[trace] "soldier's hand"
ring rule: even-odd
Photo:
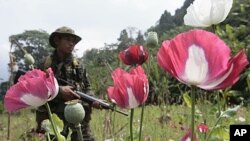
[[[69,101],[75,99],[80,99],[80,96],[78,95],[73,91],[74,87],[70,86],[60,86],[59,89],[60,95],[64,101]]]
[[[92,107],[93,107],[97,109],[102,109],[102,107],[99,102],[95,101],[92,103]]]

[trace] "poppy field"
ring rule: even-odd
[[[166,105],[156,106],[148,105],[145,107],[142,139],[145,141],[179,141],[185,134],[189,126],[191,116],[190,113],[190,108],[185,104],[181,105]],[[91,122],[91,128],[97,141],[111,140],[118,141],[125,141],[129,140],[129,118],[125,116],[110,111],[104,110],[94,110]],[[35,114],[29,109],[25,109],[18,113],[14,114],[10,116],[10,140],[25,141],[45,141],[45,135],[41,134],[40,135],[33,132],[32,129],[36,127],[35,118]],[[236,113],[224,118],[218,122],[218,127],[213,132],[213,137],[215,137],[219,140],[228,140],[229,136],[229,124],[246,124],[250,122],[250,118],[249,107],[243,107],[238,109]],[[202,104],[202,109],[200,109],[200,114],[196,117],[197,125],[196,127],[205,120],[208,128],[207,132],[200,132],[198,128],[196,128],[198,138],[202,140],[206,137],[216,123],[218,114],[217,115],[216,110],[218,105],[214,105],[206,103],[206,105]],[[0,137],[2,141],[7,141],[8,127],[8,117],[7,113],[1,113],[0,130]],[[138,140],[138,131],[139,125],[141,108],[135,109],[134,126],[134,140]],[[198,108],[201,104],[201,102],[198,106]]]
[[[249,62],[250,50],[249,46],[250,40],[249,31],[246,27],[250,24],[241,18],[238,23],[235,13],[245,18],[247,12],[250,8],[249,1],[245,1],[245,8],[229,10],[233,7],[233,0],[223,1],[213,0],[209,1],[201,0],[195,0],[187,9],[186,14],[183,18],[183,25],[160,34],[156,32],[157,28],[148,32],[145,42],[140,44],[134,41],[128,42],[126,46],[108,47],[97,51],[93,50],[88,52],[89,56],[80,58],[85,62],[92,88],[97,97],[114,104],[120,110],[128,113],[128,117],[123,115],[103,109],[93,109],[92,119],[90,125],[96,141],[180,141],[226,141],[230,140],[229,130],[231,125],[238,124],[250,124],[250,77]],[[58,95],[59,86],[53,72],[50,68],[45,72],[40,70],[32,69],[22,76],[18,83],[10,87],[4,97],[4,105],[1,105],[0,138],[4,140],[44,141],[48,134],[54,134],[59,141],[70,140],[70,138],[64,138],[60,133],[60,120],[49,111],[49,102]],[[35,112],[34,108],[45,104],[50,117],[48,126],[45,133],[36,133]],[[39,83],[39,88],[33,85]]]

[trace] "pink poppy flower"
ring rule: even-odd
[[[148,58],[148,53],[147,51],[143,46],[139,45],[132,45],[130,46],[126,49],[120,52],[118,56],[119,58],[124,64],[129,65],[140,65],[144,63]]]
[[[56,94],[57,96],[59,90],[59,86],[57,81],[54,76],[53,72],[51,68],[49,68],[44,72],[40,70],[36,69],[29,71],[24,75],[19,78],[18,83],[17,83],[10,88],[7,92],[4,98],[4,105],[5,109],[9,112],[14,112],[20,109],[32,106],[37,107],[42,105],[56,97]]]
[[[191,129],[188,129],[186,133],[181,140],[182,141],[191,141],[191,135],[192,137],[191,133]],[[197,141],[197,138],[195,132],[194,135],[194,141]]]
[[[157,57],[158,62],[161,67],[181,82],[188,85],[193,85],[206,90],[210,90],[223,89],[228,87],[232,85],[239,79],[239,75],[241,72],[248,64],[247,58],[245,53],[242,49],[234,58],[230,58],[230,49],[219,37],[212,33],[202,30],[196,29],[187,32],[181,33],[171,40],[167,40],[163,42],[161,47],[158,52]]]
[[[202,133],[207,133],[209,128],[207,128],[209,127],[205,124],[202,123],[197,126],[197,127],[201,134]]]
[[[143,67],[139,66],[135,68],[132,68],[130,72],[126,72],[120,68],[117,68],[117,69],[113,71],[112,76],[114,82],[114,86],[112,86],[107,89],[110,100],[115,103],[120,107],[125,108],[134,108],[145,102],[148,96],[149,88],[149,86],[147,77],[144,72]]]

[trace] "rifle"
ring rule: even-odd
[[[89,102],[93,102],[95,101],[99,103],[103,109],[109,109],[116,112],[126,116],[128,116],[128,113],[126,113],[117,109],[116,109],[114,104],[110,104],[106,102],[105,101],[89,95],[79,91],[76,91],[74,92],[80,96],[82,100]],[[18,79],[20,76],[25,74],[27,72],[24,70],[19,69],[14,80],[14,83],[17,83]],[[73,84],[61,78],[57,79],[57,80],[67,84],[67,85],[74,86]]]
[[[100,104],[103,109],[109,109],[113,111],[117,112],[126,116],[128,116],[128,113],[126,113],[117,109],[116,109],[114,104],[110,104],[106,102],[105,102],[102,100],[91,96],[79,91],[75,91],[75,93],[79,95],[81,98],[81,99],[86,100],[92,102],[96,101]]]
[[[114,104],[110,104],[101,99],[99,99],[90,95],[84,93],[79,91],[76,91],[74,92],[80,96],[82,100],[89,102],[95,102],[95,101],[99,103],[103,109],[109,109],[118,113],[122,114],[126,116],[128,116],[128,113],[126,113],[117,109],[116,109]],[[71,86],[75,86],[73,84],[61,78],[57,78],[59,79],[57,80],[67,84]]]

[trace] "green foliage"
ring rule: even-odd
[[[136,39],[136,43],[142,45],[146,44],[145,43],[145,40],[143,35],[141,31],[139,31],[137,36]]]
[[[179,105],[171,105],[173,106],[165,105],[161,106],[163,107],[147,105],[146,107],[145,105],[142,140],[147,140],[180,140],[188,129],[190,124],[190,110],[187,106]],[[125,140],[129,135],[129,118],[111,111],[94,109],[93,111],[91,123],[90,122],[91,129],[97,141],[102,140],[113,138],[115,140]],[[206,123],[209,127],[209,133],[214,126],[215,128],[213,132],[209,141],[213,139],[222,140],[227,138],[229,134],[229,124],[238,124],[249,123],[250,119],[249,108],[243,107],[233,111],[234,113],[226,117],[222,116],[221,117],[218,123],[217,122],[218,118],[216,116],[217,110],[217,106],[213,104],[207,104],[203,103],[200,108],[203,116],[196,118],[196,123],[203,123],[203,118],[207,118],[206,119]],[[18,114],[12,114],[10,120],[11,118],[10,130],[11,128],[10,140],[30,139],[30,141],[45,141],[45,138],[31,130],[31,129],[36,127],[35,118],[35,114],[28,109],[24,109]],[[0,138],[4,140],[7,136],[7,131],[8,123],[7,121],[8,117],[7,113],[2,113],[4,114],[0,114],[1,118],[0,125]],[[135,138],[139,127],[139,124],[141,109],[136,107],[134,115],[134,124]],[[235,121],[240,117],[245,118],[246,122]],[[198,133],[199,140],[204,139],[204,138],[202,133]],[[56,124],[61,126],[59,130],[63,129],[62,128],[61,123]],[[223,113],[228,113],[228,110],[233,110],[230,108]]]
[[[118,47],[117,49],[120,51],[126,49],[127,47],[135,42],[133,38],[130,36],[129,35],[126,29],[123,29],[120,34],[120,36],[118,39],[119,42]]]
[[[62,130],[63,132],[63,126],[64,126],[63,122],[56,114],[52,114],[52,118],[55,123],[57,131],[61,132]],[[45,119],[42,123],[42,127],[46,130],[46,132],[50,134],[55,135],[51,124],[48,118],[46,121]]]
[[[234,54],[237,52],[239,52],[239,50],[244,49],[247,51],[249,58],[250,38],[250,29],[246,27],[250,27],[250,23],[248,21],[250,18],[249,14],[248,14],[250,11],[250,1],[248,0],[237,0],[236,2],[235,0],[233,6],[229,15],[223,23],[218,26],[217,25],[216,32],[231,48]]]
[[[171,15],[166,9],[164,12],[161,16],[158,23],[155,27],[151,27],[148,31],[156,31],[160,37],[165,35],[163,34],[171,30],[176,28],[177,27],[182,26],[184,21],[183,20],[184,15],[186,14],[186,10],[189,6],[194,0],[186,0],[181,8],[177,9],[176,8],[175,15]]]
[[[164,11],[156,25],[149,28],[146,32],[152,31],[156,31],[159,39],[159,46],[152,48],[147,48],[149,55],[149,59],[145,65],[142,65],[148,74],[149,84],[150,88],[149,93],[148,103],[162,103],[163,101],[169,103],[181,103],[182,99],[181,94],[185,91],[190,89],[186,85],[182,84],[162,70],[159,66],[156,59],[157,53],[160,46],[163,41],[168,40],[180,33],[190,30],[192,27],[183,25],[183,18],[186,13],[186,9],[194,0],[186,0],[181,8],[176,10],[175,15],[171,15],[168,11]],[[105,47],[102,49],[95,49],[91,50],[84,55],[84,61],[87,65],[89,76],[92,81],[94,90],[99,94],[105,95],[106,90],[109,85],[112,85],[111,72],[114,68],[120,67],[124,67],[119,60],[117,56],[120,51],[126,48],[131,44],[136,42],[143,43],[139,41],[139,37],[143,39],[139,32],[137,39],[132,38],[129,33],[129,29],[122,30],[117,44],[110,45],[110,48]],[[232,51],[232,55],[234,55],[242,49],[246,50],[248,54],[248,59],[250,56],[250,32],[248,18],[249,20],[250,0],[238,0],[240,1],[235,1],[232,9],[226,20],[216,27],[216,34],[218,35],[228,44]],[[247,104],[249,100],[250,87],[248,85],[247,77],[249,73],[249,69],[246,69],[240,77],[240,80],[232,88],[232,90],[240,91],[241,94],[236,97],[244,99],[244,104]],[[210,92],[202,91],[197,95],[198,99],[205,99],[215,103],[215,95]],[[235,94],[230,97],[235,99]],[[211,30],[210,27],[204,30]],[[227,102],[223,103],[227,105]],[[143,45],[145,46],[145,41]]]
[[[192,102],[192,101],[189,95],[187,94],[189,93],[184,93],[183,96],[184,102],[186,103],[187,107],[191,108]]]
[[[185,0],[183,6],[181,8],[177,9],[176,9],[174,17],[174,21],[177,26],[179,26],[183,25],[184,21],[183,18],[186,13],[186,10],[194,0]]]
[[[237,110],[241,107],[239,106],[235,106],[237,107],[227,109],[227,110],[221,113],[221,117],[231,117],[235,115],[236,115]]]
[[[46,132],[47,135],[55,135],[52,125],[49,119],[47,119],[43,121],[42,124],[42,128],[44,128]],[[62,120],[55,114],[53,112],[52,116],[52,120],[54,121],[56,127],[55,127],[58,132],[61,133],[59,132],[63,131],[63,129],[64,125]],[[60,134],[59,135],[59,139],[60,141],[64,141],[66,140],[64,136]]]
[[[0,101],[0,114],[2,114],[4,110],[3,101]]]
[[[170,39],[182,32],[190,30],[192,28],[183,25],[183,17],[186,13],[186,9],[193,0],[186,0],[183,6],[179,9],[177,9],[175,15],[171,15],[167,10],[162,14],[157,25],[148,29],[148,31],[156,31],[159,36],[159,46],[152,48],[148,48],[149,54],[149,60],[143,66],[148,76],[150,86],[149,93],[148,103],[157,104],[157,106],[147,105],[145,111],[143,130],[143,140],[179,140],[184,134],[189,127],[190,116],[190,109],[191,101],[188,95],[189,89],[186,85],[180,83],[175,79],[161,69],[157,63],[156,56],[161,43],[165,40]],[[226,90],[218,92],[209,92],[201,90],[197,90],[196,101],[197,105],[196,118],[196,123],[206,123],[209,127],[211,136],[210,140],[224,140],[228,139],[229,125],[235,123],[239,124],[243,122],[236,121],[237,118],[242,117],[246,119],[245,123],[249,123],[250,117],[248,104],[250,103],[250,71],[248,67],[242,74],[237,84]],[[111,74],[112,70],[118,67],[126,68],[117,57],[120,51],[127,48],[131,43],[138,43],[144,45],[145,43],[143,34],[140,31],[135,39],[131,36],[128,29],[122,30],[118,39],[118,43],[110,44],[106,44],[102,49],[92,49],[86,52],[82,58],[86,66],[93,89],[99,97],[107,98],[106,90],[112,83]],[[225,21],[215,28],[215,32],[219,36],[228,44],[232,51],[234,55],[242,49],[246,50],[249,60],[250,54],[250,26],[248,21],[250,18],[250,0],[236,0],[229,15]],[[97,140],[103,140],[109,138],[113,138],[116,140],[122,140],[129,136],[128,127],[128,118],[114,113],[107,112],[103,110],[99,111],[94,110],[92,118],[91,127]],[[49,47],[48,40],[48,34],[43,31],[27,31],[21,34],[11,36],[10,38],[14,38],[30,53],[34,56],[36,61],[48,55],[48,51],[54,48]],[[227,101],[229,97],[241,99],[238,104],[242,104],[247,107],[240,107],[230,108]],[[140,110],[139,108],[135,110],[134,125],[136,130],[139,124]],[[15,47],[15,55],[19,63],[22,64],[22,59],[23,55],[21,51]],[[20,123],[17,125],[13,123],[13,129],[22,126],[24,121],[35,121],[33,116],[27,120],[13,120]],[[6,133],[6,117],[0,124],[4,128],[0,128],[0,137],[5,136],[1,133]],[[34,125],[30,126],[18,131],[14,139],[16,139],[26,130]],[[1,84],[1,93],[5,86],[5,84]],[[188,107],[181,103],[183,98]],[[168,103],[173,104],[181,104],[177,106],[173,105],[169,107]],[[15,119],[20,118],[20,115],[14,115]],[[203,136],[199,134],[199,140]],[[205,30],[212,30],[208,28]]]
[[[6,82],[2,82],[0,85],[0,101],[2,101],[5,94],[9,86],[9,82],[7,80]]]
[[[219,126],[215,127],[215,128],[213,132],[213,135],[211,140],[219,140],[217,141],[229,140],[229,130],[223,126]]]
[[[18,63],[19,68],[23,68],[24,70],[27,66],[23,63],[23,58],[24,54],[20,49],[17,44],[33,56],[36,62],[35,61],[35,66],[40,65],[43,60],[44,57],[48,56],[49,52],[54,49],[51,47],[50,47],[48,39],[49,38],[49,34],[46,32],[42,30],[28,30],[24,32],[19,34],[9,36],[10,40],[10,41],[14,40],[18,43],[16,44],[15,42],[13,45],[14,50],[13,53],[15,56]]]

